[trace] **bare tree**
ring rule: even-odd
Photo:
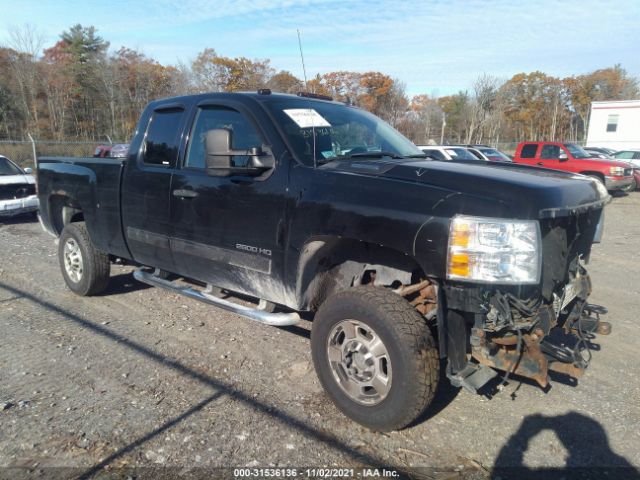
[[[36,100],[40,84],[40,78],[37,61],[44,42],[42,35],[32,26],[27,24],[22,27],[11,27],[7,46],[16,52],[10,58],[10,67],[16,81],[22,108],[27,122],[27,129],[39,135],[39,118]]]
[[[473,85],[474,93],[474,98],[470,105],[468,131],[467,129],[466,143],[482,142],[484,134],[483,128],[490,117],[492,113],[499,86],[499,80],[495,77],[484,74],[477,78]]]

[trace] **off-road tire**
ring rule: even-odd
[[[316,372],[323,387],[336,406],[349,418],[375,431],[386,431],[402,429],[416,420],[428,407],[435,394],[439,378],[439,356],[431,333],[424,319],[405,299],[389,290],[381,287],[358,286],[333,295],[322,304],[313,321],[311,337],[312,355]],[[350,398],[336,381],[328,358],[327,347],[333,326],[347,319],[363,322],[373,329],[384,343],[390,358],[393,374],[390,388],[386,397],[376,405],[363,405]]]
[[[77,222],[66,225],[62,231],[59,239],[58,252],[58,257],[62,274],[65,281],[70,290],[79,295],[84,296],[90,296],[98,294],[104,291],[108,286],[110,275],[110,261],[108,255],[98,250],[93,246],[84,222]],[[64,252],[66,241],[71,238],[79,245],[79,251],[82,258],[83,266],[82,276],[78,281],[74,281],[67,272],[65,266]]]

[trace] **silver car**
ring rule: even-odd
[[[0,156],[0,217],[6,217],[38,211],[39,203],[35,188],[35,178],[31,175],[32,171],[30,168],[24,170],[4,156]]]

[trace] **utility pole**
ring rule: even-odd
[[[440,145],[443,145],[444,141],[444,135],[446,123],[446,115],[444,111],[442,113],[442,121],[441,134]]]
[[[27,133],[27,134],[32,146],[33,159],[34,163],[34,167],[37,173],[38,169],[38,162],[36,148],[36,143],[34,139],[30,133]]]

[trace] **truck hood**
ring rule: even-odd
[[[36,179],[31,175],[21,174],[23,175],[0,175],[0,185],[28,184],[34,184]]]
[[[397,160],[381,159],[359,160],[340,160],[328,163],[320,168],[405,181],[427,185],[462,195],[492,200],[508,206],[514,218],[548,218],[570,215],[594,208],[602,208],[610,199],[605,187],[600,182],[582,175],[506,162],[415,160]]]
[[[610,167],[616,167],[629,168],[629,162],[624,160],[612,159],[606,159],[594,157],[595,158],[581,159],[579,160],[584,160],[598,164],[599,166]]]

